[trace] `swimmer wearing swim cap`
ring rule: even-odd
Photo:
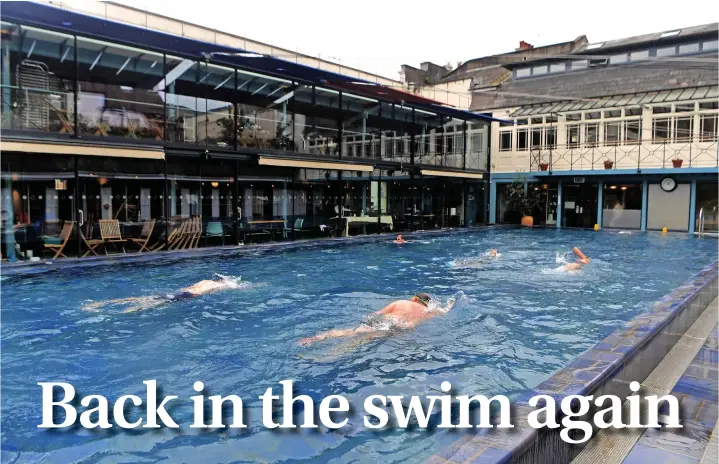
[[[583,268],[583,266],[589,264],[590,260],[578,247],[574,247],[573,250],[574,254],[576,255],[578,259],[575,263],[569,263],[562,267],[563,270],[579,270]]]
[[[412,329],[424,321],[438,315],[448,312],[454,306],[454,300],[445,308],[431,309],[432,297],[426,293],[418,293],[409,300],[397,300],[379,311],[369,315],[364,323],[355,328],[330,330],[311,337],[301,339],[298,343],[303,347],[322,340],[361,335],[367,337],[376,337],[389,335],[400,330]]]

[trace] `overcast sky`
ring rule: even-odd
[[[538,46],[571,40],[584,33],[591,43],[707,23],[718,20],[715,1],[685,0],[675,3],[623,0],[537,2],[528,0],[502,1],[473,0],[459,1],[446,0],[429,2],[390,0],[363,0],[357,1],[329,0],[244,0],[228,1],[196,0],[188,2],[133,0],[115,0],[120,3],[326,59],[395,79],[403,63],[419,67],[420,62],[429,61],[442,65],[514,50],[521,39]]]

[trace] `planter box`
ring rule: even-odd
[[[682,166],[683,162],[683,160],[681,159],[673,159],[672,162],[674,168],[679,168]]]

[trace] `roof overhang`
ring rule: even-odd
[[[291,159],[273,157],[259,156],[259,165],[268,166],[288,167],[314,169],[355,171],[372,172],[374,171],[374,166],[363,164],[356,164],[336,162],[315,161]]]
[[[485,174],[481,173],[460,172],[454,171],[445,171],[435,170],[423,169],[419,172],[424,176],[447,177],[459,178],[472,179],[483,179]]]
[[[161,148],[135,147],[116,147],[104,145],[85,145],[72,143],[36,142],[3,140],[0,144],[0,150],[5,151],[65,155],[94,156],[101,156],[125,158],[132,158],[161,160],[165,159],[165,153]]]

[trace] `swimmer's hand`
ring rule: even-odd
[[[298,345],[303,347],[308,346],[312,344],[317,341],[319,341],[323,339],[323,337],[319,336],[313,336],[315,337],[310,337],[304,338],[298,341]]]
[[[99,307],[103,305],[105,303],[103,302],[94,302],[86,305],[81,308],[83,311],[94,312],[99,312]]]

